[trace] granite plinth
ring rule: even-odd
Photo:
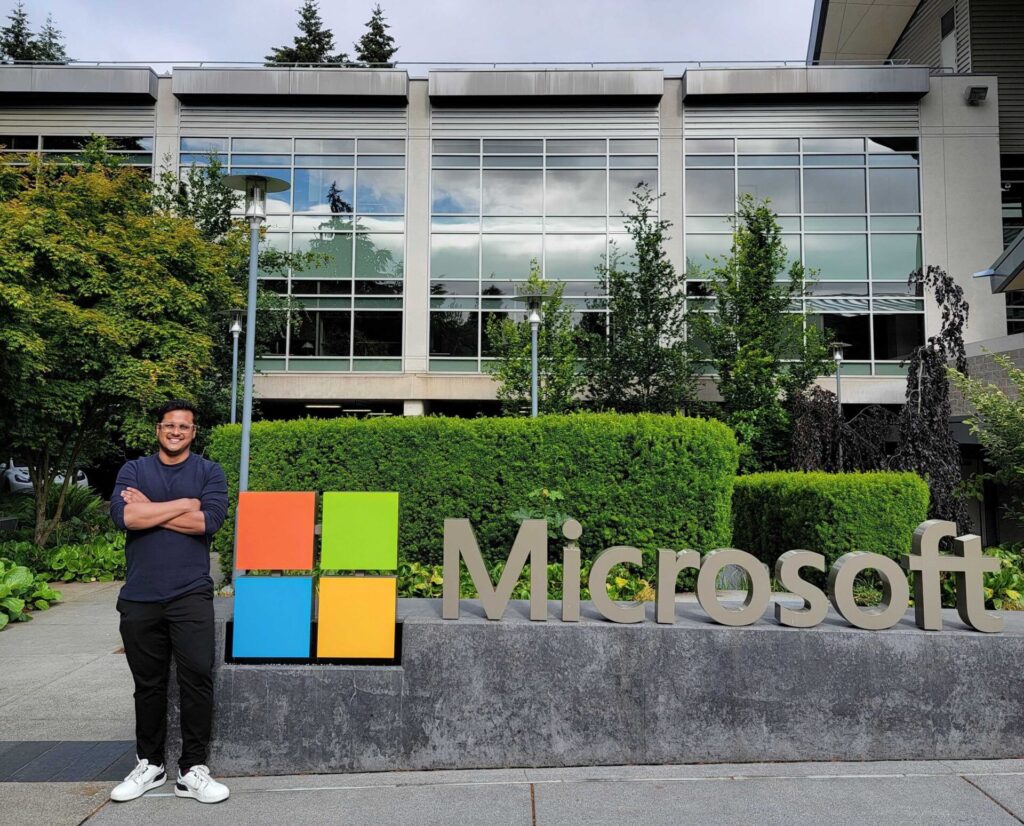
[[[712,762],[1020,758],[1019,733],[1024,726],[1019,665],[1024,655],[1024,616],[1007,613],[1002,634],[986,635],[967,629],[953,611],[944,612],[945,631],[917,630],[910,613],[892,630],[868,632],[853,628],[833,612],[815,629],[783,628],[768,614],[756,625],[733,629],[712,623],[697,605],[678,604],[676,625],[656,625],[651,604],[643,624],[618,625],[605,621],[585,602],[580,623],[561,623],[558,603],[550,602],[548,622],[530,622],[528,602],[510,602],[503,622],[486,621],[478,602],[463,601],[460,621],[441,620],[440,600],[399,600],[399,620],[403,623],[401,664],[392,666],[258,665],[224,663],[227,611],[218,617],[214,736],[209,761],[215,772],[228,775]],[[169,745],[168,758],[177,757],[177,743]],[[176,719],[168,730],[176,737]]]

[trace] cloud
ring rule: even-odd
[[[516,4],[491,0],[389,0],[382,5],[399,49],[396,58],[401,62],[637,62],[651,65],[664,61],[802,60],[806,53],[813,0],[728,0],[715,4],[700,0],[558,0],[519,0]],[[66,37],[69,54],[75,59],[109,61],[259,61],[274,46],[290,44],[296,32],[298,0],[178,0],[174,3],[131,0],[27,0],[26,8],[33,26],[38,27],[50,12]],[[321,16],[335,35],[335,49],[352,53],[352,44],[362,33],[374,1],[358,4],[340,0],[320,0]],[[425,66],[411,71],[423,75]]]

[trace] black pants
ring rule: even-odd
[[[184,774],[194,765],[205,764],[211,731],[213,704],[214,617],[212,591],[204,590],[188,594],[166,603],[148,603],[118,600],[117,609],[120,614],[120,631],[127,659],[135,684],[134,696],[136,717],[137,756],[155,765],[164,765],[169,667],[173,655],[180,692],[180,713],[182,745],[179,767]]]

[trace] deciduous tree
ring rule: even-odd
[[[228,247],[236,264],[232,277],[243,296],[246,292],[248,275],[248,226],[230,214],[242,196],[224,183],[224,169],[215,155],[211,155],[204,165],[192,164],[179,178],[169,166],[160,173],[153,195],[154,209],[191,221],[205,240]],[[227,331],[233,313],[215,318],[213,359],[203,375],[199,393],[194,397],[199,419],[205,425],[199,439],[199,444],[210,427],[229,421],[233,351]],[[289,298],[267,289],[260,283],[257,294],[256,356],[269,352],[283,340],[289,322],[296,323],[299,313]],[[258,261],[259,273],[264,276],[286,276],[289,268],[298,270],[324,261],[326,256],[319,253],[291,253],[264,246],[260,249]],[[244,305],[240,304],[234,309],[241,310]]]
[[[1024,369],[1016,367],[1006,355],[993,355],[995,362],[1006,373],[1010,386],[1016,389],[1016,398],[1012,398],[996,385],[984,383],[957,370],[950,369],[949,374],[954,383],[976,412],[967,421],[972,433],[976,435],[984,451],[986,460],[993,470],[986,477],[1004,485],[1011,496],[1007,509],[1012,518],[1024,525]]]
[[[584,383],[579,367],[577,346],[571,309],[563,304],[564,283],[543,280],[537,260],[531,262],[530,274],[522,289],[522,294],[543,295],[542,319],[538,332],[538,408],[540,413],[564,413],[578,407],[578,397]],[[525,316],[518,320],[507,317],[489,320],[485,335],[494,349],[495,361],[489,363],[486,368],[499,382],[498,396],[508,412],[518,412],[530,406],[532,373],[531,350],[531,326]]]
[[[952,363],[958,371],[966,375],[967,363],[963,332],[968,319],[969,305],[964,299],[963,289],[940,267],[930,265],[909,275],[909,284],[922,288],[933,296],[941,311],[940,331],[912,352],[908,362],[908,375],[904,406],[900,411],[898,448],[892,460],[895,469],[916,471],[928,483],[930,492],[929,517],[955,522],[962,533],[969,529],[970,519],[962,483],[960,450],[950,431],[949,422],[951,413],[947,364]]]
[[[626,256],[614,249],[598,270],[601,284],[608,298],[594,304],[607,306],[607,335],[593,334],[587,340],[585,366],[590,394],[596,406],[621,412],[675,412],[691,410],[696,398],[696,379],[686,342],[686,315],[683,278],[668,259],[664,246],[671,223],[657,216],[658,198],[647,184],[641,184],[629,198],[633,209],[624,222],[635,251]]]
[[[786,403],[809,386],[816,376],[828,374],[833,369],[824,337],[817,329],[806,324],[798,302],[803,294],[804,269],[798,261],[788,264],[779,223],[769,204],[744,195],[738,203],[730,255],[715,262],[707,274],[714,312],[692,314],[692,326],[715,371],[725,418],[737,433],[741,444],[741,466],[749,471],[787,467],[791,424]]]
[[[65,494],[76,469],[123,443],[141,446],[152,442],[151,408],[166,398],[198,395],[213,358],[222,313],[242,301],[236,274],[245,253],[244,238],[238,235],[218,241],[207,239],[192,220],[155,208],[149,179],[132,168],[119,168],[97,143],[88,147],[79,164],[46,164],[34,158],[26,170],[6,168],[0,180],[0,382],[6,399],[0,407],[0,433],[14,454],[28,465],[38,506],[34,541],[43,546],[60,517]],[[54,516],[46,518],[45,506],[57,473],[66,475]]]

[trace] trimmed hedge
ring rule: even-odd
[[[492,562],[506,560],[523,512],[537,507],[538,499],[529,495],[541,488],[562,493],[557,509],[583,523],[584,531],[579,543],[585,559],[611,545],[624,544],[652,550],[661,547],[707,550],[730,544],[732,491],[739,454],[733,432],[721,422],[655,414],[623,415],[601,413],[541,417],[537,419],[503,418],[458,419],[438,417],[304,420],[254,423],[251,438],[250,489],[284,491],[396,491],[400,493],[399,549],[401,561],[438,565],[443,557],[443,521],[446,517],[471,519],[484,557]],[[232,502],[236,501],[241,427],[229,424],[213,431],[206,454],[225,468]],[[214,543],[228,572],[233,531],[233,509]],[[561,539],[551,542],[552,557],[558,558]]]
[[[840,556],[851,551],[873,552],[895,559],[910,551],[913,532],[927,516],[929,494],[927,484],[917,474],[906,472],[830,473],[818,472],[770,472],[737,477],[733,498],[734,527],[733,538],[734,546],[753,554],[773,568],[776,558],[789,549],[804,549],[824,554],[829,567]]]

